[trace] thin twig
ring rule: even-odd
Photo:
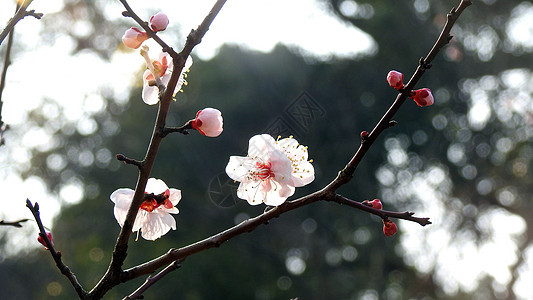
[[[13,27],[9,33],[8,42],[6,48],[3,65],[2,72],[0,76],[0,145],[4,145],[3,133],[7,128],[2,120],[3,97],[3,91],[5,87],[6,81],[7,71],[11,62],[11,56],[10,58],[14,37],[14,29]],[[16,8],[16,12],[20,9],[19,5],[17,3]]]
[[[409,211],[401,212],[396,212],[384,210],[376,209],[372,207],[353,200],[347,198],[340,195],[336,195],[333,201],[337,203],[345,205],[365,211],[378,216],[384,220],[388,219],[390,217],[415,222],[423,226],[427,225],[432,224],[429,220],[429,218],[423,218],[413,217],[414,212],[407,212]]]
[[[62,261],[61,256],[61,252],[55,250],[53,243],[48,239],[45,229],[40,218],[39,206],[36,202],[34,206],[28,198],[25,205],[29,208],[32,213],[40,231],[39,235],[44,241],[48,250],[51,254],[53,258],[56,263],[56,265],[63,275],[67,277],[70,282],[75,289],[79,297],[83,299],[87,296],[87,292],[86,292],[78,281],[75,275]]]
[[[0,34],[0,45],[1,45],[6,36],[12,31],[17,23],[26,16],[27,11],[26,11],[28,6],[30,5],[33,0],[25,0],[15,14],[10,20],[6,26],[2,31]]]
[[[139,168],[141,168],[144,162],[129,158],[122,154],[117,154],[116,157],[116,159],[125,163],[125,164],[129,164],[137,166]]]
[[[21,223],[29,221],[31,219],[20,219],[22,220],[8,222],[3,220],[0,220],[0,226],[11,226],[21,228],[22,226],[22,224]]]
[[[143,284],[131,294],[124,298],[123,300],[143,299],[143,295],[142,294],[150,287],[165,276],[171,272],[181,267],[180,263],[185,259],[181,259],[176,261],[175,261],[170,264],[165,268],[157,274],[153,276],[149,276]]]
[[[166,137],[168,134],[173,133],[180,133],[184,135],[188,135],[189,134],[188,130],[191,129],[193,129],[191,120],[184,125],[180,127],[165,127],[161,129],[159,133],[161,136],[162,137]]]
[[[126,0],[119,0],[126,10],[121,14],[126,17],[130,17],[145,30],[148,35],[152,38],[161,46],[163,51],[169,53],[173,57],[178,54],[155,33],[151,28],[148,23],[143,20],[135,13]]]

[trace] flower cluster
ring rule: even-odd
[[[288,197],[294,194],[296,187],[300,187],[308,184],[314,180],[314,169],[311,163],[308,159],[307,147],[299,144],[292,136],[288,138],[275,140],[273,137],[267,134],[253,136],[249,141],[248,155],[245,157],[235,156],[231,156],[228,164],[226,167],[226,172],[231,179],[240,182],[237,192],[237,196],[242,199],[247,200],[250,205],[257,205],[261,203],[272,206],[277,206],[285,202]]]
[[[122,40],[125,46],[129,48],[136,49],[140,47],[144,41],[145,41],[150,37],[147,33],[135,27],[131,27],[131,28],[127,30],[122,37]],[[161,31],[165,30],[168,24],[169,24],[169,20],[165,13],[160,12],[150,18],[149,24],[151,29],[155,32]]]
[[[397,228],[396,224],[388,219],[384,219],[383,222],[383,233],[387,236],[391,236],[393,235],[397,232]],[[379,199],[375,199],[371,201],[366,200],[361,203],[365,205],[376,209],[380,210],[384,207]]]
[[[434,99],[430,89],[426,88],[415,90],[416,91],[411,91],[409,97],[413,99],[419,107],[429,106],[434,103]],[[389,85],[399,91],[405,87],[403,83],[404,75],[400,72],[393,70],[388,73],[387,77],[387,81]]]
[[[176,220],[169,214],[178,214],[179,210],[175,207],[181,199],[181,190],[170,188],[160,179],[150,178],[147,182],[145,192],[146,200],[141,204],[132,228],[132,232],[140,231],[143,238],[149,240],[154,240],[165,234],[171,229],[176,230]],[[126,218],[127,213],[131,205],[134,194],[133,190],[126,188],[121,188],[113,192],[110,197],[111,201],[115,203],[114,211],[114,215],[118,223],[122,227]]]

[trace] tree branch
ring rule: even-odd
[[[127,300],[142,299],[144,298],[142,294],[150,287],[165,276],[171,272],[181,267],[180,263],[184,260],[182,259],[173,262],[157,274],[153,276],[149,276],[143,284],[136,290],[131,294],[124,298],[123,300]]]
[[[219,246],[226,241],[245,232],[249,232],[286,212],[320,200],[331,201],[351,206],[377,215],[384,219],[390,217],[399,218],[419,223],[423,226],[431,223],[428,218],[419,218],[413,217],[413,213],[405,212],[376,211],[362,204],[336,194],[338,188],[350,181],[359,163],[379,135],[386,129],[396,124],[392,119],[425,71],[430,67],[430,63],[439,51],[449,40],[449,33],[455,21],[461,13],[472,2],[462,0],[458,9],[453,9],[448,16],[446,24],[439,38],[427,56],[420,60],[418,68],[405,88],[400,93],[394,102],[374,128],[371,133],[362,138],[360,147],[345,167],[331,183],[321,190],[293,201],[287,201],[281,205],[265,211],[264,213],[217,234],[179,249],[171,249],[165,254],[148,262],[124,271],[122,266],[127,254],[128,243],[135,218],[141,204],[145,197],[144,191],[161,142],[164,135],[173,130],[165,127],[166,119],[174,90],[186,60],[195,46],[199,44],[208,30],[210,25],[226,1],[218,0],[204,20],[196,30],[192,30],[189,35],[182,51],[177,54],[154,34],[146,23],[136,16],[125,0],[120,0],[128,11],[125,15],[133,18],[172,56],[174,64],[174,69],[166,90],[159,102],[159,108],[151,140],[144,159],[139,166],[139,175],[131,206],[127,214],[125,222],[117,239],[111,261],[106,272],[100,281],[88,294],[78,293],[82,297],[88,299],[99,299],[110,289],[118,284],[140,276],[152,273],[161,268],[198,252]],[[157,278],[163,277],[167,273],[162,271]],[[150,285],[146,284],[139,288],[145,290]],[[174,267],[169,266],[168,272]]]
[[[448,35],[455,21],[466,7],[470,5],[471,1],[462,0],[457,10],[453,8],[439,37],[427,56],[419,62],[418,68],[405,88],[400,92],[395,101],[376,125],[370,134],[366,133],[361,135],[361,145],[350,161],[332,182],[321,190],[293,201],[286,202],[263,213],[226,230],[207,238],[179,249],[171,249],[165,254],[148,262],[124,271],[123,280],[128,280],[154,272],[160,268],[176,260],[185,258],[196,253],[215,247],[219,247],[224,242],[238,235],[255,230],[260,224],[267,224],[269,220],[277,217],[286,212],[320,200],[331,201],[350,206],[376,215],[385,220],[390,217],[415,222],[423,226],[430,224],[429,218],[423,218],[413,217],[414,213],[410,212],[395,212],[378,210],[336,194],[335,191],[341,186],[350,181],[358,165],[376,139],[384,130],[398,124],[392,118],[409,95],[411,91],[423,74],[425,70],[429,68],[429,64],[440,50],[449,40],[441,38]]]
[[[25,204],[32,213],[37,223],[40,232],[39,235],[44,241],[58,268],[63,275],[67,277],[70,282],[75,289],[79,297],[83,299],[87,296],[87,292],[86,292],[78,281],[75,275],[70,270],[62,261],[61,256],[61,252],[55,250],[53,243],[48,239],[45,229],[40,218],[39,206],[36,202],[34,206],[28,198]]]
[[[203,21],[196,30],[192,30],[188,37],[183,49],[178,55],[176,53],[156,36],[145,22],[138,18],[129,5],[126,0],[120,0],[128,12],[127,15],[132,17],[155,39],[173,58],[174,68],[163,97],[160,97],[158,113],[148,150],[140,168],[134,195],[123,226],[116,241],[111,261],[109,265],[108,269],[102,278],[89,294],[91,298],[97,299],[102,297],[106,292],[114,286],[123,281],[123,275],[122,266],[127,254],[128,242],[132,231],[132,227],[141,204],[144,198],[144,192],[161,142],[163,138],[158,132],[160,128],[165,128],[166,124],[166,119],[172,100],[173,94],[186,60],[195,46],[200,42],[208,30],[210,25],[227,0],[218,0]]]
[[[391,218],[401,219],[418,223],[422,226],[432,224],[429,220],[429,218],[424,218],[412,217],[416,213],[407,211],[403,212],[396,212],[378,209],[372,207],[353,200],[347,198],[340,195],[335,195],[333,201],[342,205],[347,205],[351,207],[359,209],[375,215],[385,220]]]
[[[0,45],[1,45],[6,36],[13,30],[15,25],[22,19],[26,16],[29,15],[35,16],[36,14],[34,11],[31,12],[33,13],[28,14],[26,10],[33,0],[25,0],[21,6],[19,7],[17,3],[17,11],[0,34]],[[38,19],[42,18],[42,14],[37,14],[41,16]]]
[[[122,3],[126,10],[121,14],[126,17],[130,17],[144,29],[148,35],[152,38],[161,46],[163,51],[169,53],[173,57],[178,54],[155,33],[151,28],[148,23],[144,21],[135,13],[126,0],[118,0]]]
[[[366,137],[348,164],[339,173],[336,179],[328,185],[334,191],[344,184],[350,181],[359,163],[382,132],[386,129],[397,124],[397,122],[392,120],[393,116],[396,114],[426,70],[429,69],[433,60],[439,52],[441,48],[445,46],[451,38],[450,32],[455,22],[466,7],[472,4],[470,0],[461,0],[458,9],[453,8],[447,17],[446,23],[441,32],[439,37],[427,55],[419,61],[419,65],[406,86],[400,92],[393,103],[374,128]]]
[[[180,133],[184,135],[188,135],[190,133],[186,130],[193,129],[191,120],[188,122],[180,127],[165,127],[161,129],[159,135],[160,133],[161,137],[166,137],[168,134],[173,133]]]
[[[8,129],[7,125],[2,120],[2,116],[3,100],[2,96],[6,81],[7,71],[11,63],[10,56],[13,43],[14,35],[14,26],[9,33],[8,42],[4,58],[2,72],[0,76],[0,146],[4,144],[4,140],[3,136],[4,132]],[[19,6],[17,3],[16,10],[17,11],[19,10]]]
[[[21,220],[9,222],[3,221],[5,220],[0,220],[0,226],[11,226],[19,228],[23,227],[22,226],[21,222],[22,223],[30,220],[28,219],[21,219]]]

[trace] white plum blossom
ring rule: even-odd
[[[193,120],[191,120],[191,126],[200,132],[200,134],[210,137],[217,137],[222,133],[223,129],[223,119],[221,113],[218,109],[210,108],[206,108],[197,112],[196,118]]]
[[[140,231],[143,238],[149,240],[154,240],[164,235],[172,229],[176,230],[176,220],[169,214],[178,214],[179,210],[175,207],[181,199],[181,190],[170,188],[161,179],[150,178],[146,184],[145,194],[153,194],[160,197],[149,198],[142,203],[132,228],[132,232]],[[123,226],[129,208],[132,202],[134,194],[134,190],[127,188],[116,189],[109,198],[115,203],[114,211],[114,215],[120,226]]]
[[[308,161],[308,154],[307,147],[299,144],[292,136],[288,138],[275,140],[273,137],[267,134],[253,136],[249,142],[248,155],[245,157],[235,156],[231,156],[228,164],[226,167],[226,172],[231,179],[240,182],[237,192],[237,196],[242,199],[247,200],[250,205],[257,205],[261,203],[272,206],[277,206],[285,202],[287,198],[294,194],[296,187],[300,187],[308,184],[314,180],[314,169],[310,161]]]
[[[143,83],[142,98],[144,102],[150,105],[158,104],[159,100],[159,92],[158,85],[162,85],[167,86],[173,71],[173,61],[170,55],[165,52],[161,52],[158,59],[152,62],[148,56],[148,47],[142,46],[141,55],[145,58],[148,69],[143,73]],[[191,57],[189,56],[181,73],[177,84],[173,93],[179,92],[185,83],[186,85],[185,74],[192,65],[193,62]]]

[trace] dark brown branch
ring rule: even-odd
[[[149,276],[143,284],[136,290],[131,294],[123,299],[123,300],[127,300],[142,299],[144,298],[142,294],[150,287],[162,278],[171,272],[181,267],[180,263],[184,260],[182,259],[173,262],[157,274],[153,276]]]
[[[439,37],[425,58],[421,59],[418,67],[406,86],[400,92],[393,103],[371,132],[360,146],[355,154],[347,165],[339,173],[336,179],[327,186],[334,191],[344,184],[350,181],[357,167],[365,155],[381,133],[386,129],[397,124],[397,122],[392,120],[393,116],[396,114],[424,73],[429,68],[430,64],[439,52],[441,48],[445,46],[449,41],[450,32],[455,22],[465,8],[472,4],[470,0],[461,0],[458,8],[453,10],[448,14],[446,23]]]
[[[180,133],[184,135],[188,135],[189,133],[188,129],[193,129],[191,120],[184,125],[180,127],[165,127],[161,129],[159,133],[161,136],[162,137],[166,137],[168,134],[173,133]]]
[[[141,167],[140,168],[134,195],[124,223],[117,239],[108,269],[102,278],[94,288],[89,292],[89,298],[94,299],[100,299],[109,289],[123,281],[123,275],[122,266],[127,255],[128,242],[132,231],[132,227],[139,209],[144,199],[145,188],[156,158],[160,144],[163,138],[158,132],[160,128],[166,128],[166,119],[172,100],[174,91],[179,79],[187,58],[193,49],[202,39],[208,30],[210,25],[227,0],[218,0],[209,13],[197,29],[192,31],[189,35],[182,51],[178,55],[169,47],[164,43],[159,43],[160,39],[152,32],[148,25],[139,18],[136,15],[128,4],[126,0],[120,0],[128,12],[127,15],[133,17],[148,33],[152,37],[163,47],[163,51],[167,51],[173,59],[174,67],[171,77],[167,85],[164,95],[160,97],[158,113],[153,131],[151,140]]]
[[[7,222],[3,220],[0,220],[0,226],[11,226],[19,228],[23,227],[21,223],[29,221],[29,219],[20,219],[22,220]]]
[[[423,226],[431,224],[428,218],[423,218],[413,217],[414,213],[406,211],[404,212],[396,212],[384,210],[376,209],[372,207],[356,201],[347,198],[340,195],[336,195],[333,200],[333,201],[342,205],[347,205],[351,207],[359,209],[375,215],[385,220],[389,218],[395,218],[415,222]]]
[[[53,243],[48,239],[45,229],[40,218],[39,206],[36,202],[34,206],[28,198],[25,205],[29,208],[32,213],[40,231],[39,235],[44,241],[48,250],[51,254],[58,268],[63,275],[67,277],[67,278],[75,289],[79,297],[83,299],[87,296],[87,292],[86,292],[78,281],[75,275],[70,270],[62,261],[61,256],[61,252],[55,250]]]
[[[218,247],[228,240],[239,235],[255,230],[258,226],[266,224],[272,219],[279,217],[282,214],[287,212],[320,200],[332,201],[334,195],[327,194],[325,190],[322,190],[292,201],[286,202],[276,207],[274,207],[255,217],[244,221],[226,230],[207,238],[179,249],[171,249],[165,254],[153,260],[124,271],[123,280],[127,281],[145,275],[150,274],[163,267],[179,259],[184,259],[189,256],[202,251],[213,248]]]
[[[328,190],[324,189],[292,201],[286,202],[279,206],[268,209],[260,215],[242,222],[226,230],[205,239],[179,249],[171,249],[165,254],[153,260],[127,270],[125,272],[124,280],[130,280],[148,274],[152,273],[175,260],[182,259],[194,254],[211,248],[218,247],[228,240],[241,234],[253,231],[260,225],[267,224],[270,220],[278,217],[287,212],[318,201],[330,201],[346,205],[377,215],[383,219],[394,218],[415,222],[423,226],[430,224],[429,218],[421,218],[413,217],[414,213],[410,212],[395,212],[375,209],[359,202],[354,201],[338,195],[331,194]]]

